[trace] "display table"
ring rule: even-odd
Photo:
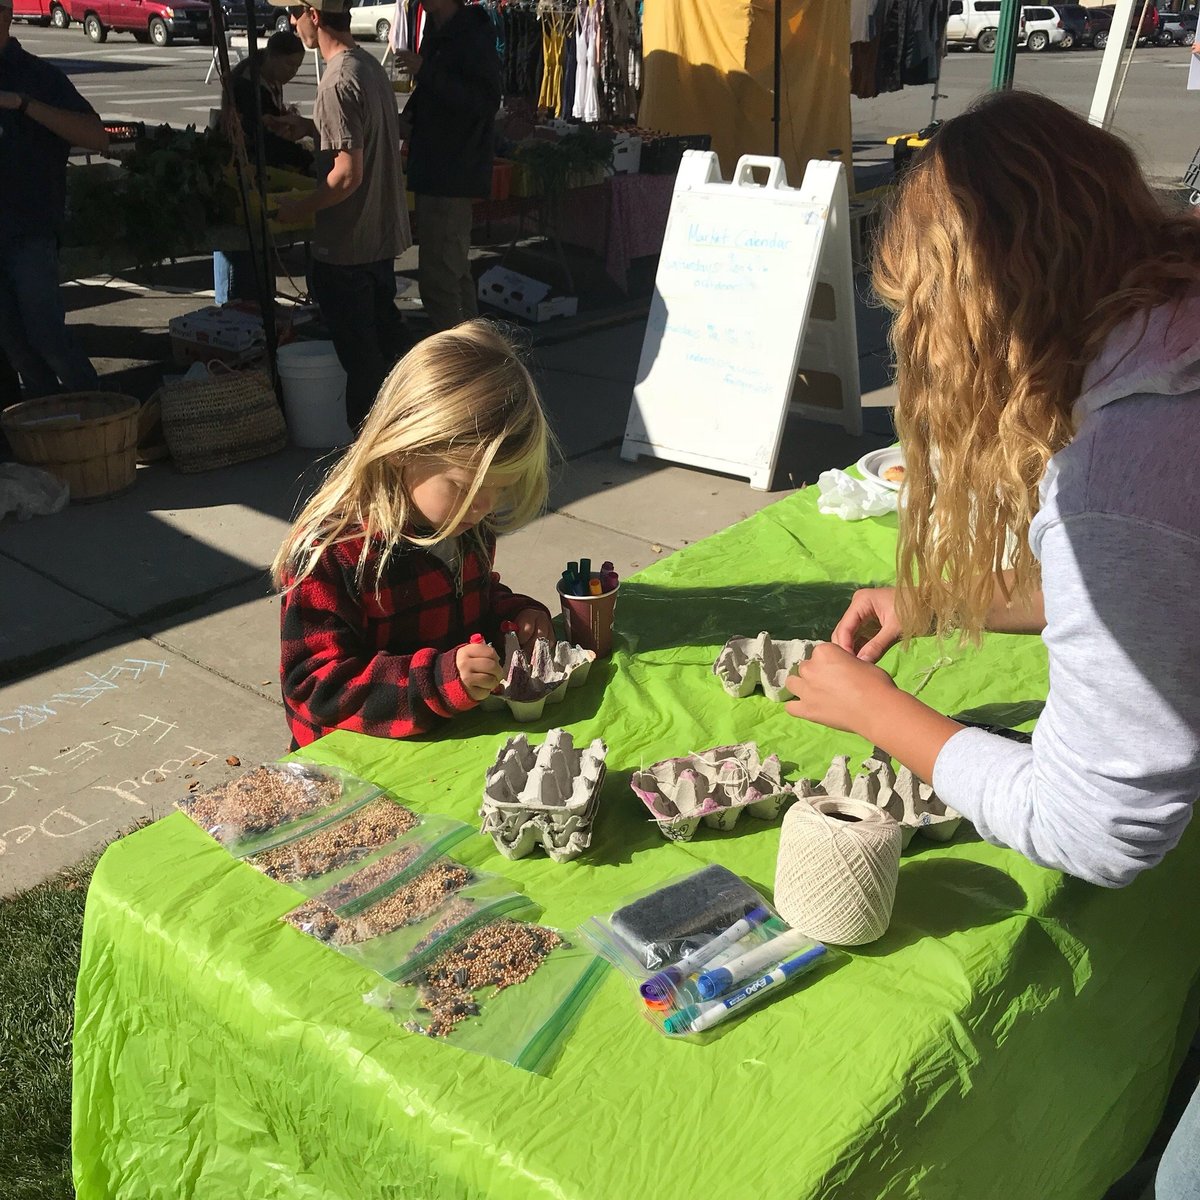
[[[741,1020],[709,1046],[668,1041],[640,1018],[623,981],[610,972],[547,1079],[409,1033],[359,999],[377,978],[276,920],[298,901],[294,892],[235,862],[179,813],[111,846],[96,869],[87,903],[74,1040],[74,1171],[79,1200],[201,1197],[306,1200],[511,1198],[705,1200],[919,1197],[952,1200],[1094,1200],[1134,1160],[1153,1129],[1191,1025],[1187,999],[1200,963],[1200,830],[1193,828],[1165,863],[1122,892],[1097,889],[980,842],[967,826],[944,847],[916,839],[903,860],[894,918],[886,937]],[[730,834],[703,828],[691,844],[665,843],[627,785],[630,770],[665,757],[749,738],[782,757],[788,777],[821,776],[834,753],[866,754],[864,742],[794,720],[762,696],[731,700],[709,672],[719,647],[731,633],[826,636],[855,583],[889,578],[894,550],[894,517],[851,524],[818,515],[811,487],[623,582],[617,615],[624,646],[540,723],[515,727],[506,713],[463,717],[437,739],[401,744],[338,733],[309,748],[310,758],[342,764],[390,788],[415,808],[475,821],[484,770],[514,727],[538,739],[552,723],[609,742],[608,772],[592,850],[574,864],[556,865],[540,854],[511,864],[478,837],[454,852],[512,879],[545,907],[545,921],[563,929],[671,876],[717,860],[770,892],[780,828],[745,816]],[[993,636],[978,650],[940,652],[930,641],[884,659],[905,686],[944,711],[1044,696],[1047,665],[1038,639]]]

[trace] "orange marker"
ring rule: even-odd
[[[591,596],[600,596],[603,590],[601,580],[593,575],[588,582],[588,594]]]

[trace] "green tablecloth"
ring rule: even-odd
[[[979,842],[967,828],[945,847],[916,841],[903,862],[894,917],[888,935],[800,990],[756,1011],[710,1046],[670,1042],[641,1020],[622,980],[610,973],[548,1079],[409,1034],[359,1000],[375,977],[276,921],[296,895],[233,860],[179,814],[111,846],[96,870],[89,896],[78,990],[74,1077],[74,1172],[80,1200],[199,1196],[337,1200],[461,1198],[810,1198],[943,1197],[949,1200],[1093,1200],[1134,1159],[1155,1125],[1189,1025],[1188,996],[1200,963],[1200,839],[1192,832],[1163,865],[1120,893],[1096,889]],[[751,737],[783,758],[790,774],[820,775],[835,752],[866,753],[865,743],[792,720],[765,698],[728,699],[709,671],[727,635],[826,636],[854,583],[889,577],[895,536],[891,519],[851,524],[819,515],[811,488],[625,582],[617,615],[627,646],[530,733],[558,724],[609,743],[609,770],[593,849],[577,863],[557,866],[541,855],[508,864],[480,837],[456,851],[516,880],[563,929],[670,875],[719,860],[769,892],[780,827],[746,818],[728,835],[704,829],[691,844],[664,843],[628,787],[629,770],[664,757]],[[512,722],[475,713],[430,742],[398,744],[339,733],[311,748],[311,757],[343,764],[394,790],[416,808],[475,820],[483,771]],[[1037,639],[998,636],[942,661],[932,643],[887,659],[901,682],[944,710],[1043,697],[1047,667]]]

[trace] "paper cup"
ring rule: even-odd
[[[606,657],[611,653],[614,612],[620,585],[615,588],[598,596],[578,596],[564,594],[559,584],[559,595],[567,641],[595,652],[598,657]]]

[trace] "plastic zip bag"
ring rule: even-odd
[[[636,994],[638,1011],[662,1033],[673,1036],[706,1035],[729,1019],[786,987],[792,979],[830,961],[833,956],[824,945],[787,926],[764,897],[724,868],[711,866],[676,879],[655,890],[638,895],[606,917],[593,917],[580,928],[579,936],[619,970]]]
[[[333,947],[357,963],[391,980],[401,982],[414,977],[454,945],[482,926],[506,917],[532,919],[540,913],[540,906],[523,894],[513,890],[510,882],[498,876],[481,876],[473,882],[449,895],[431,914],[417,922],[359,942]]]
[[[424,819],[382,792],[347,814],[308,824],[294,836],[258,851],[245,859],[247,863],[278,882],[285,883],[305,895],[314,895],[360,867],[368,857],[384,850],[398,839],[422,827]]]
[[[506,920],[483,926],[444,953],[407,984],[384,983],[365,995],[365,1002],[392,1012],[408,1031],[434,1037],[460,1049],[496,1058],[535,1074],[546,1075],[607,971],[607,964],[583,945],[569,943],[556,930]],[[485,937],[494,946],[497,935],[519,940],[533,949],[539,960],[527,975],[529,960],[520,972],[524,977],[502,985],[493,982],[491,973],[474,969],[489,960],[479,957]],[[544,957],[536,947],[546,948]],[[464,956],[475,951],[473,960]]]
[[[186,797],[175,805],[219,843],[241,858],[291,839],[321,823],[337,819],[385,793],[381,788],[336,767],[293,761],[265,764],[218,786]]]

